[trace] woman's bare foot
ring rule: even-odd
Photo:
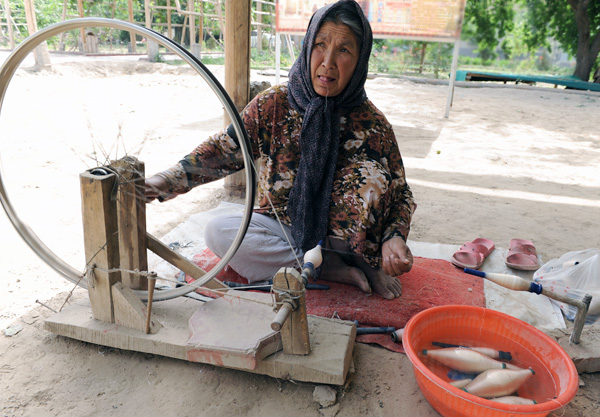
[[[319,278],[329,281],[342,283],[356,286],[366,293],[371,294],[371,288],[368,280],[364,272],[360,269],[346,264],[338,253],[331,251],[326,251],[324,257],[323,267]]]
[[[400,297],[401,293],[401,283],[399,279],[388,275],[380,268],[374,268],[365,261],[360,256],[355,256],[353,259],[353,263],[363,272],[370,284],[374,292],[386,299],[392,299]]]

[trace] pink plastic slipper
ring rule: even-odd
[[[512,239],[509,244],[509,248],[506,260],[506,265],[513,269],[530,271],[531,270],[537,270],[539,267],[539,260],[538,260],[536,248],[530,240],[520,239]]]
[[[493,251],[495,247],[494,243],[490,240],[482,238],[478,238],[470,242],[463,244],[453,255],[451,261],[456,267],[463,268],[478,269],[483,263],[486,257]]]

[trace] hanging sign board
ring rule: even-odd
[[[369,21],[372,29],[374,38],[388,38],[418,40],[437,42],[455,42],[460,36],[462,20],[464,14],[465,0],[357,0]],[[277,0],[276,17],[276,31],[282,33],[301,35],[305,33],[311,16],[318,8],[335,1],[323,0]]]

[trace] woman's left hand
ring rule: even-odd
[[[399,237],[394,237],[385,242],[382,247],[382,266],[385,273],[390,276],[398,276],[411,270],[413,263],[413,257],[411,252],[405,241]]]

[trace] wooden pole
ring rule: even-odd
[[[111,18],[114,19],[115,19],[116,9],[116,0],[113,0],[112,6],[111,9]],[[109,48],[112,52],[114,39],[113,35],[114,31],[111,29],[109,29],[110,37],[110,46]]]
[[[190,13],[188,19],[189,26],[190,46],[190,51],[196,42],[195,41],[195,17],[193,13],[194,13],[195,9],[195,0],[188,0],[188,10]]]
[[[262,50],[262,24],[261,26],[262,20],[262,2],[257,0],[256,5],[256,20],[258,24],[256,28],[257,35],[256,40],[257,38],[257,51],[261,52]]]
[[[146,28],[151,29],[152,18],[151,14],[150,5],[150,0],[145,0],[144,3],[144,8],[145,24]]]
[[[119,183],[117,197],[117,204],[120,257],[120,268],[131,271],[135,270],[144,271],[148,269],[147,255],[146,210],[144,187],[145,170],[144,163],[131,156],[126,156],[120,160],[112,162],[111,167],[117,172]],[[128,288],[144,290],[148,288],[148,280],[137,274],[122,271],[121,280]]]
[[[173,251],[167,246],[154,236],[147,234],[147,241],[148,249],[172,265],[176,267],[194,279],[199,279],[207,273],[191,261],[179,254]],[[220,289],[227,288],[229,287],[214,277],[211,281],[207,282],[204,286],[210,289]]]
[[[120,272],[108,272],[119,268],[119,256],[118,224],[116,200],[113,195],[116,183],[116,176],[113,172],[106,175],[94,175],[89,170],[80,175],[82,202],[82,211],[86,267],[91,271],[88,276],[88,290],[93,317],[98,320],[111,323],[115,322],[113,301],[111,287],[120,280]]]
[[[187,14],[184,16],[184,20],[182,28],[181,40],[180,42],[183,46],[184,44],[184,40],[187,26],[187,22],[188,16]]]
[[[132,32],[130,32],[130,45],[131,45],[130,50],[131,54],[136,52],[136,35]],[[133,7],[132,0],[128,0],[128,8],[129,22],[133,24],[134,22]]]
[[[199,28],[199,52],[201,53],[203,42],[203,23],[204,17],[203,4],[203,0],[201,0],[199,4],[199,8],[200,12],[198,30]]]
[[[216,6],[220,29],[222,35],[225,36],[226,31],[223,19],[222,11],[221,2],[220,0],[216,0]]]
[[[33,0],[25,0],[24,4],[27,23],[29,34],[32,35],[37,32],[37,25],[34,5]],[[34,49],[35,66],[39,67],[51,65],[47,45],[45,41]]]
[[[60,33],[59,42],[59,50],[61,51],[65,51],[65,45],[64,41],[65,37],[65,33],[64,31]],[[65,21],[66,20],[67,10],[67,1],[69,0],[64,0],[63,3],[63,7],[62,12],[61,21]]]
[[[153,300],[153,296],[156,282],[157,274],[153,272],[149,275],[148,279],[149,283],[147,284],[148,288],[148,296],[146,316],[146,320],[145,333],[150,335],[151,323],[151,317]]]
[[[14,34],[12,25],[12,21],[10,4],[9,0],[4,0],[4,5],[6,20],[8,31],[9,36],[10,48],[12,51],[15,47]]]
[[[250,2],[245,0],[227,0],[225,6],[226,17],[225,22],[225,86],[226,90],[231,97],[239,112],[248,104],[249,95],[250,75]],[[227,125],[231,122],[227,119],[226,123]]]
[[[85,32],[85,28],[81,28],[80,30],[80,34],[84,52],[87,51],[86,45],[87,41]],[[78,6],[79,17],[83,19],[84,15],[83,0],[77,0]]]
[[[159,47],[158,43],[150,39],[146,39],[147,55],[150,62],[156,62],[159,55]],[[150,0],[145,0],[145,25],[147,29],[152,29],[152,17],[150,5]]]
[[[445,118],[449,118],[450,108],[452,106],[456,76],[457,65],[460,52],[460,39],[457,39],[454,44],[453,57],[451,67],[451,75],[449,85],[445,114]]]
[[[226,0],[225,7],[225,88],[235,105],[238,111],[242,111],[249,100],[250,76],[250,42],[251,2],[247,0]],[[241,196],[245,195],[245,173],[241,171],[225,178],[224,185],[225,189],[230,195]],[[232,122],[225,113],[225,128]]]
[[[173,39],[172,27],[171,16],[171,0],[167,0],[167,21],[168,33],[168,37],[171,39]]]

